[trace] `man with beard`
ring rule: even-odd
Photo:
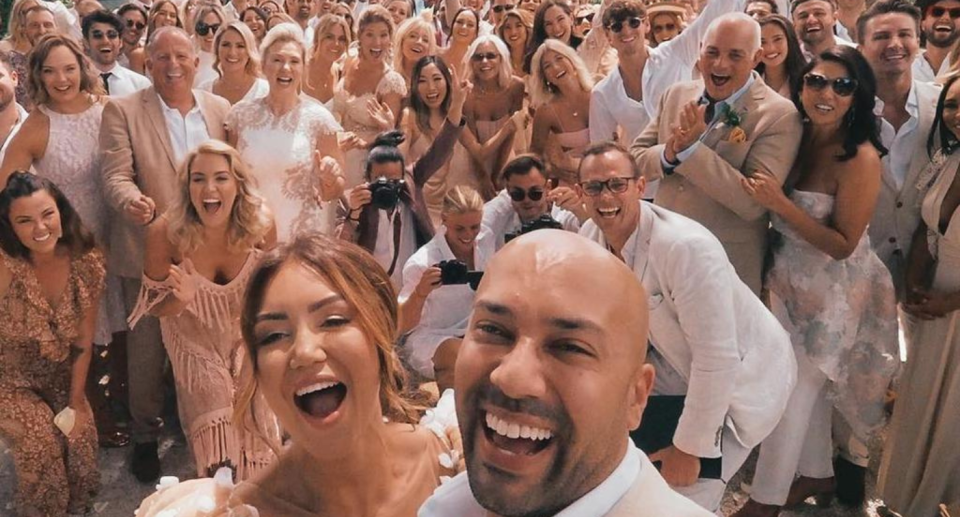
[[[84,45],[88,55],[98,71],[103,82],[107,94],[114,97],[123,97],[150,86],[150,81],[145,77],[123,67],[116,62],[120,53],[121,43],[120,37],[124,27],[123,21],[117,16],[105,10],[92,12],[82,20],[82,32]]]
[[[921,30],[922,36],[926,43],[926,50],[919,53],[913,63],[913,79],[922,82],[934,82],[938,76],[942,76],[948,72],[950,67],[949,55],[960,35],[960,0],[929,0],[915,4],[922,10]]]
[[[494,237],[497,251],[504,246],[507,234],[517,235],[523,224],[532,222],[543,216],[548,216],[562,225],[563,229],[575,233],[579,231],[581,221],[586,219],[579,197],[573,189],[566,187],[559,187],[551,189],[544,173],[545,167],[542,161],[534,155],[522,155],[515,158],[505,165],[501,175],[505,188],[495,197],[484,205],[482,224]]]
[[[838,8],[835,0],[798,0],[791,5],[791,13],[798,37],[801,41],[803,53],[808,60],[828,49],[836,45],[843,45],[854,46],[853,43],[836,35],[836,28],[838,13]]]
[[[16,88],[20,79],[12,64],[8,53],[0,51],[0,164],[8,146],[28,115],[25,109],[16,102],[15,97]]]
[[[494,256],[476,295],[472,317],[456,365],[456,403],[467,471],[441,486],[419,511],[420,517],[452,517],[584,515],[615,517],[706,517],[710,514],[671,490],[647,457],[630,442],[629,431],[639,426],[654,379],[654,368],[644,364],[648,326],[646,294],[630,270],[607,251],[572,233],[545,229],[516,239]]]
[[[286,0],[285,5],[288,15],[292,17],[304,32],[304,42],[308,50],[312,48],[314,33],[310,28],[312,19],[317,15],[318,7],[318,0]]]

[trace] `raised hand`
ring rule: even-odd
[[[339,142],[340,151],[344,153],[354,149],[362,149],[367,147],[368,143],[353,132],[344,132]]]
[[[390,108],[385,104],[374,98],[370,98],[367,103],[367,110],[368,114],[378,126],[382,130],[386,131],[394,128],[396,120],[395,116]]]
[[[329,156],[323,156],[319,150],[314,150],[314,160],[315,168],[320,184],[319,191],[315,193],[319,201],[324,201],[336,198],[342,193],[343,187],[343,177],[342,170],[338,162],[333,158]]]
[[[433,266],[425,270],[415,290],[415,295],[425,298],[435,290],[441,286],[441,269],[437,266]]]
[[[195,298],[197,290],[196,273],[195,267],[190,259],[184,259],[179,266],[174,264],[170,266],[167,283],[171,288],[174,295],[179,301],[185,304],[189,303]]]

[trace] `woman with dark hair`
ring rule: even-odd
[[[141,504],[137,517],[156,517],[176,508],[178,516],[223,515],[303,516],[328,517],[376,515],[412,516],[440,484],[441,477],[455,474],[461,467],[451,391],[440,401],[440,406],[421,419],[423,405],[408,390],[404,371],[393,345],[398,337],[397,298],[388,276],[368,252],[354,245],[309,232],[261,260],[252,274],[241,315],[240,324],[252,375],[238,402],[238,420],[253,426],[258,423],[251,405],[255,396],[262,396],[289,437],[276,462],[252,480],[233,487],[228,475],[218,473],[217,480],[195,480],[162,489]]]
[[[761,28],[761,60],[754,69],[761,75],[765,83],[785,98],[794,99],[802,76],[802,71],[807,63],[801,49],[800,44],[792,24],[787,18],[781,15],[774,14],[763,17],[759,21]]]
[[[150,7],[148,15],[147,32],[147,41],[150,41],[152,34],[158,29],[168,26],[174,26],[184,28],[179,15],[177,4],[170,0],[156,0]]]
[[[496,33],[507,45],[510,51],[510,60],[514,74],[524,79],[528,73],[524,65],[527,45],[532,34],[533,24],[533,16],[529,11],[521,9],[515,9],[506,12],[502,21],[495,29]]]
[[[531,62],[534,55],[546,40],[555,39],[575,49],[579,47],[582,40],[573,34],[573,11],[570,5],[564,0],[545,0],[538,7],[534,17],[532,34],[528,39],[523,71],[527,74],[531,74]]]
[[[103,255],[62,192],[51,181],[24,171],[13,172],[0,194],[0,314],[4,315],[0,320],[0,436],[11,446],[18,482],[14,513],[23,516],[60,516],[88,511],[100,483],[97,465],[97,433],[84,389],[91,360],[94,329],[105,275]]]
[[[931,163],[919,177],[917,188],[926,193],[921,204],[921,221],[915,232],[907,262],[906,276],[907,298],[902,308],[910,315],[911,324],[903,327],[911,355],[900,380],[900,388],[887,438],[878,484],[883,499],[891,509],[909,516],[935,515],[939,503],[960,503],[960,454],[956,446],[956,431],[960,425],[960,414],[957,410],[960,393],[960,375],[955,367],[960,361],[960,259],[960,173],[960,125],[960,76],[954,75],[947,80],[938,100],[935,118],[928,142]]]
[[[782,244],[774,251],[772,266],[766,277],[774,313],[790,333],[798,363],[798,380],[781,422],[762,445],[750,499],[736,517],[777,516],[782,507],[796,505],[815,495],[821,503],[830,499],[835,489],[831,424],[834,407],[864,443],[885,424],[885,391],[898,365],[897,313],[893,285],[889,272],[871,248],[866,229],[874,210],[881,183],[881,154],[887,152],[879,142],[878,122],[874,112],[876,81],[868,63],[856,49],[838,46],[826,51],[805,67],[797,103],[806,123],[799,155],[783,191],[770,173],[760,170],[740,181],[746,193],[773,213],[773,226],[782,236]]]
[[[239,19],[250,28],[258,44],[261,42],[266,34],[266,27],[268,19],[268,14],[262,8],[255,6],[249,6],[242,11]]]
[[[445,62],[453,68],[459,77],[465,77],[465,71],[464,60],[471,45],[478,38],[481,19],[477,12],[467,7],[463,7],[456,14],[453,19],[450,38],[447,47],[439,52]]]

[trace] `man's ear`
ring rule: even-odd
[[[644,193],[646,189],[646,181],[645,177],[641,175],[637,180],[637,184],[638,188],[641,198],[642,198]]]
[[[642,364],[637,372],[632,386],[630,386],[630,398],[628,401],[628,426],[631,431],[636,430],[639,426],[641,422],[642,416],[655,383],[655,370],[653,366],[649,364]]]
[[[758,48],[754,56],[753,57],[753,68],[754,68],[760,63],[762,56],[762,47]]]

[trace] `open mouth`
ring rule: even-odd
[[[49,240],[52,235],[52,233],[48,233],[44,235],[37,237],[33,237],[34,242],[44,242],[48,240]]]
[[[884,60],[897,62],[906,59],[906,53],[897,51],[899,52],[893,52],[885,54],[883,57]]]
[[[487,412],[484,416],[485,423],[483,430],[486,439],[498,448],[507,453],[524,456],[533,456],[543,451],[553,443],[553,433],[547,429],[521,425],[496,416]]]
[[[835,108],[831,106],[823,104],[815,104],[815,109],[823,113],[828,113],[832,112]]]
[[[293,83],[293,78],[283,77],[278,77],[276,82],[282,85],[289,85]]]
[[[414,53],[415,54],[421,54],[426,50],[421,46],[417,45],[413,45],[415,46],[410,47],[410,51]]]
[[[781,56],[781,53],[777,52],[773,53],[767,54],[763,57],[768,60],[775,60]]]
[[[719,75],[717,74],[711,74],[710,77],[713,84],[717,87],[722,87],[727,84],[730,80],[730,76]]]
[[[429,94],[426,96],[426,100],[433,102],[437,101],[441,98],[439,93],[431,93],[433,94]]]
[[[313,384],[299,389],[295,393],[294,401],[299,410],[313,419],[323,421],[334,415],[341,406],[347,393],[347,388],[343,383],[334,381],[327,381]]]
[[[62,86],[54,87],[54,91],[55,90],[62,93],[68,92],[71,88],[71,86],[69,85],[64,85],[66,86]]]
[[[620,208],[598,208],[597,211],[602,219],[610,219],[614,218],[619,215],[622,209]]]
[[[238,64],[242,61],[238,58],[227,58],[226,57],[225,62],[232,64]]]
[[[379,59],[383,53],[383,49],[371,49],[370,52],[371,56],[376,59]]]
[[[222,205],[222,201],[214,199],[204,199],[202,202],[203,209],[206,214],[212,215],[216,214],[221,209]]]

